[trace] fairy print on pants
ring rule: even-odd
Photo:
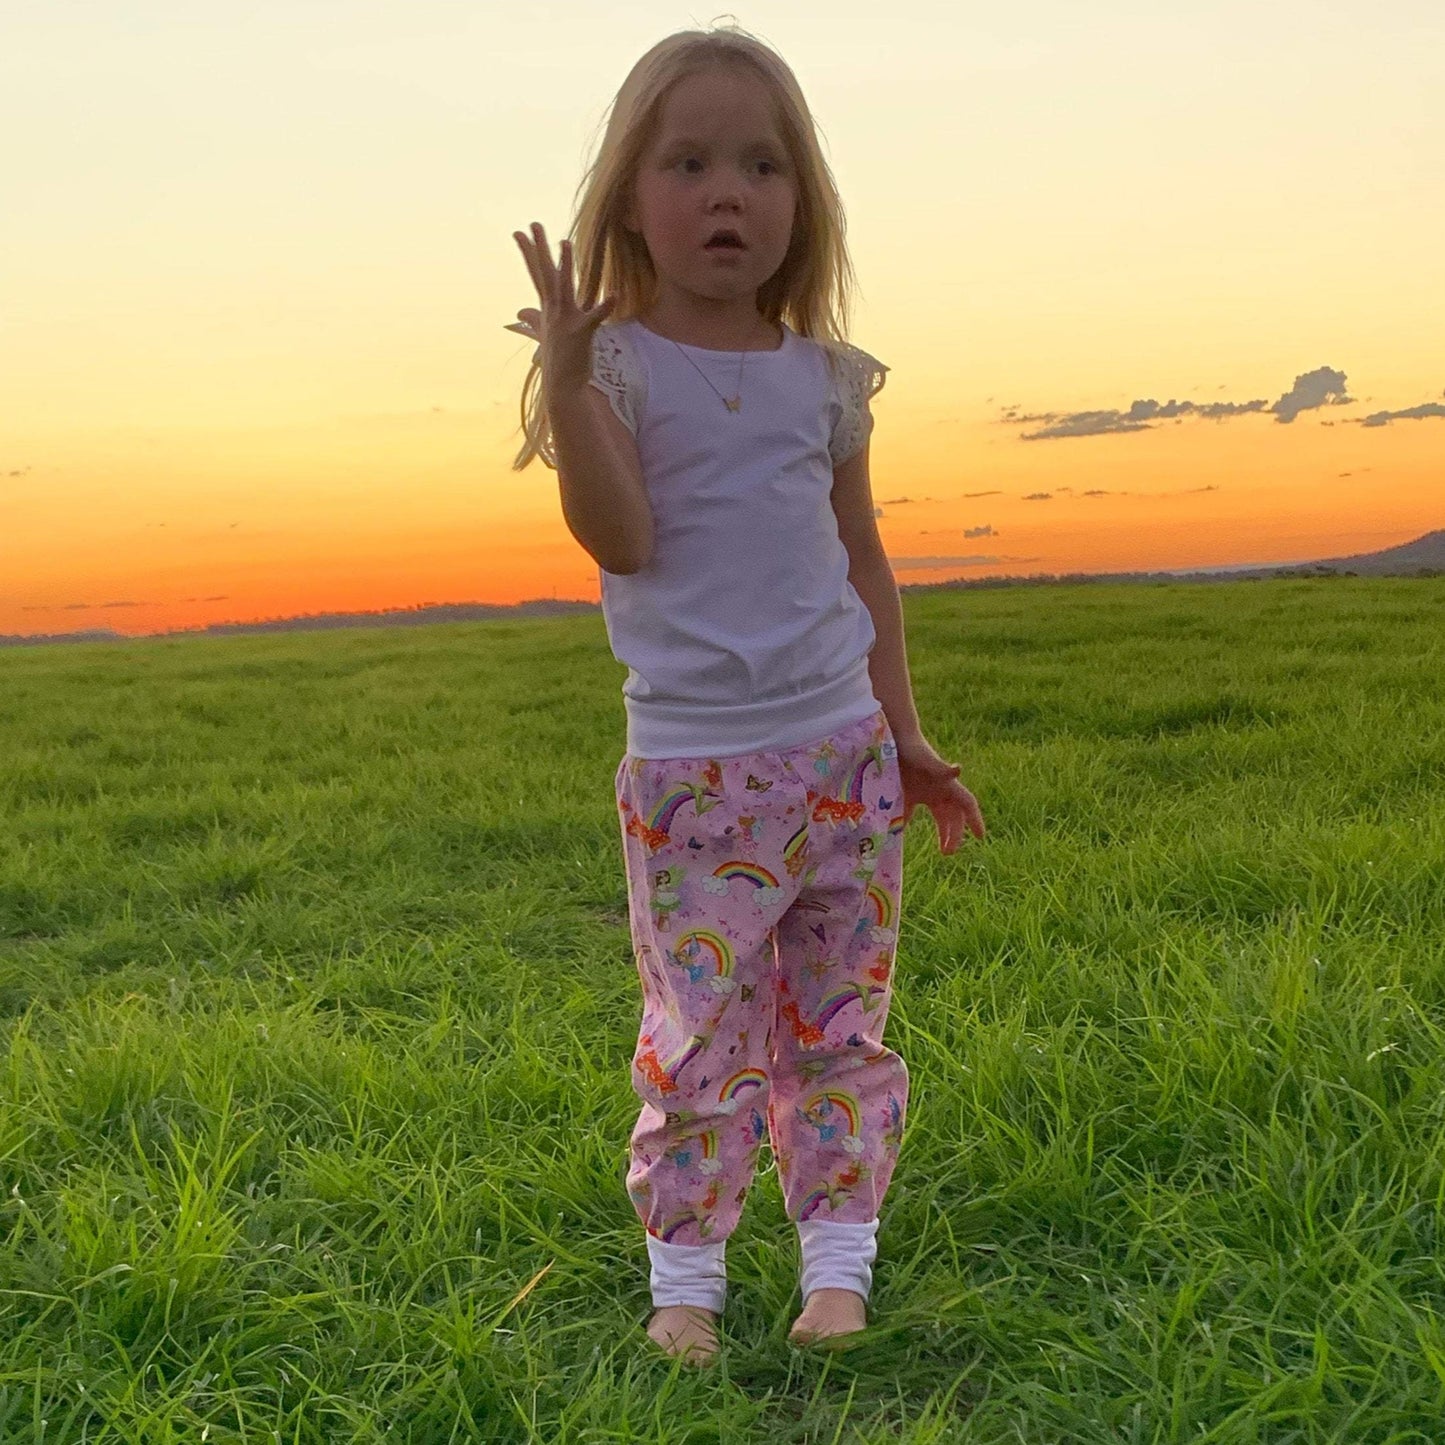
[[[739,1219],[765,1136],[774,1150],[789,1218],[863,1222],[874,1220],[898,1158],[907,1106],[908,1072],[901,1056],[883,1044],[900,918],[904,803],[895,742],[882,709],[826,737],[796,748],[719,758],[621,759],[615,782],[628,884],[631,931],[644,1004],[631,1078],[643,1105],[630,1139],[627,1191],[647,1232],[672,1243],[702,1244],[729,1236]]]

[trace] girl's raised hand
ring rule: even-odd
[[[514,233],[542,303],[541,310],[530,308],[517,312],[525,325],[512,324],[504,327],[540,341],[544,391],[550,396],[578,390],[587,384],[592,371],[591,352],[593,333],[613,307],[613,298],[607,298],[586,311],[578,306],[574,293],[571,242],[565,239],[560,243],[558,262],[554,265],[542,226],[534,221],[531,240],[521,232]]]

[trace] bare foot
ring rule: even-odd
[[[863,1296],[849,1289],[825,1287],[813,1290],[809,1295],[804,1307],[790,1332],[789,1338],[800,1345],[858,1332],[866,1327],[866,1305]]]
[[[700,1365],[710,1364],[717,1353],[718,1341],[716,1330],[717,1315],[704,1307],[685,1304],[657,1307],[647,1328],[648,1335],[668,1354],[683,1357],[686,1363]]]

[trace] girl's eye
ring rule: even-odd
[[[778,167],[776,163],[770,160],[762,159],[758,164],[770,167],[772,173],[777,173]],[[696,157],[683,157],[679,164],[686,164],[697,159]]]

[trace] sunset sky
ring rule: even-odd
[[[539,462],[511,471],[531,342],[501,328],[538,300],[511,234],[539,219],[556,243],[615,91],[638,56],[667,33],[731,16],[789,61],[815,114],[845,204],[858,287],[850,338],[893,368],[875,404],[871,483],[897,580],[1306,560],[1391,546],[1445,525],[1445,184],[1445,8],[1436,1],[1147,4],[1140,0],[1011,4],[773,0],[729,12],[653,3],[514,5],[323,0],[67,5],[9,0],[0,19],[3,224],[0,241],[0,634],[141,633],[312,613],[552,597],[598,600],[598,569],[563,524],[555,474]]]

